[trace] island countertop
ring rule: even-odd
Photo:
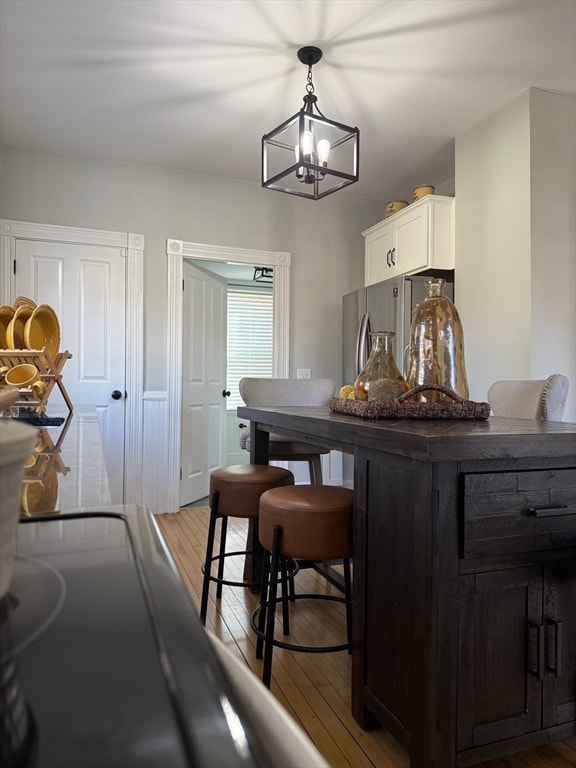
[[[428,462],[459,459],[478,460],[542,456],[544,452],[550,456],[576,459],[576,424],[560,422],[549,422],[493,417],[485,421],[451,420],[370,420],[332,412],[326,407],[238,407],[238,416],[258,425],[258,430],[274,431],[315,444],[321,444],[352,454],[360,448],[375,449]]]

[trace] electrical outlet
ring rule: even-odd
[[[311,369],[297,369],[297,379],[310,379],[311,377]]]

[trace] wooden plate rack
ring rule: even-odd
[[[17,365],[25,363],[33,364],[38,370],[40,380],[46,384],[46,390],[40,399],[36,399],[29,387],[20,389],[20,399],[15,402],[14,406],[26,407],[39,414],[44,413],[49,398],[55,386],[58,387],[71,413],[73,409],[73,405],[62,381],[62,370],[67,360],[73,356],[69,351],[60,352],[53,359],[45,346],[42,350],[28,350],[0,349],[0,365],[11,368]]]

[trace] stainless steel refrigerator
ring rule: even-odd
[[[394,331],[394,356],[399,369],[406,376],[409,354],[409,334],[413,311],[417,304],[426,297],[425,282],[430,276],[415,275],[395,278],[344,295],[342,301],[342,384],[353,384],[366,362],[371,348],[370,331]],[[454,296],[453,273],[437,275],[446,278],[444,294],[453,300]]]

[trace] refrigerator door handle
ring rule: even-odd
[[[356,350],[356,377],[360,374],[364,367],[367,359],[367,351],[370,329],[369,313],[363,313],[360,320],[357,339]]]

